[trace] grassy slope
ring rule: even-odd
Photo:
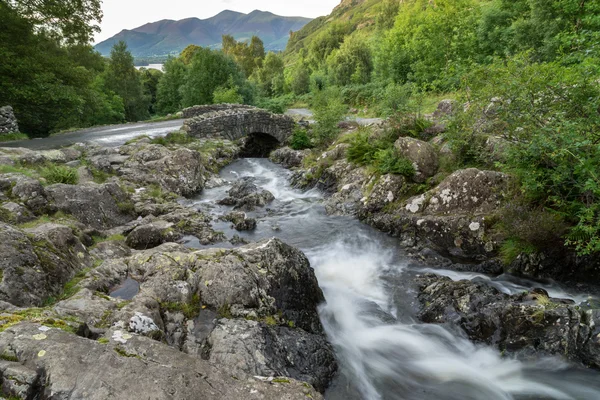
[[[358,4],[344,6],[340,5],[328,16],[318,18],[312,21],[295,33],[289,41],[284,54],[288,62],[295,60],[300,50],[304,48],[308,49],[313,40],[323,32],[327,30],[330,25],[334,23],[341,23],[348,24],[351,35],[356,33],[367,34],[375,29],[376,19],[380,4],[384,0],[355,0],[354,2]]]

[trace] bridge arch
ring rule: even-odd
[[[286,143],[292,134],[295,124],[294,120],[289,116],[274,114],[262,109],[250,106],[229,104],[219,104],[215,105],[196,106],[183,110],[185,120],[183,128],[189,135],[199,138],[223,138],[231,140],[237,140],[248,136],[250,141],[262,139],[267,142],[274,138],[280,145]]]

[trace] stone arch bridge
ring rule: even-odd
[[[289,116],[274,114],[262,109],[250,106],[230,104],[195,106],[183,110],[183,115],[186,119],[183,128],[189,135],[200,138],[222,138],[234,140],[252,136],[267,136],[266,140],[276,140],[279,145],[286,143],[291,135],[295,125],[294,120]]]

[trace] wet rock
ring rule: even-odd
[[[197,151],[181,147],[174,150],[170,150],[160,145],[137,143],[120,170],[122,177],[138,185],[146,185],[157,184],[165,190],[184,196],[190,196],[201,190],[204,186],[206,173],[202,155]]]
[[[255,218],[251,218],[247,217],[246,213],[242,212],[232,212],[222,217],[223,220],[231,222],[233,226],[233,228],[239,231],[244,231],[253,230],[256,228],[257,222]]]
[[[228,197],[219,201],[219,204],[234,206],[234,208],[247,211],[251,211],[258,207],[263,207],[274,200],[274,196],[269,191],[260,189],[254,182],[254,179],[250,177],[246,177],[240,179],[234,183],[232,187],[228,192]]]
[[[56,208],[61,211],[72,215],[79,221],[87,226],[97,229],[109,229],[127,223],[133,219],[133,205],[127,194],[117,183],[110,182],[101,185],[90,183],[83,185],[71,185],[59,184],[48,186],[46,192],[49,200],[51,200]]]
[[[41,306],[48,297],[60,295],[65,284],[79,271],[86,267],[91,265],[91,259],[86,249],[73,233],[71,228],[54,224],[45,224],[25,231],[21,231],[9,225],[0,223],[0,270],[2,274],[2,280],[0,284],[0,299],[18,306]]]
[[[129,258],[108,260],[92,271],[78,285],[81,289],[75,296],[58,304],[55,309],[63,315],[74,315],[92,327],[116,328],[166,340],[174,348],[209,359],[217,365],[225,363],[212,358],[211,348],[224,360],[234,360],[224,356],[226,343],[235,343],[248,349],[250,356],[263,359],[260,371],[271,376],[284,375],[309,380],[322,388],[328,383],[335,368],[333,352],[324,338],[316,306],[325,300],[313,271],[303,253],[275,239],[233,249],[212,249],[192,251],[180,245],[169,243],[149,250],[136,252]],[[139,292],[128,302],[117,308],[119,300],[93,295],[99,291],[106,293],[112,288],[122,283],[127,277],[133,277],[140,282]],[[235,367],[246,377],[256,375],[260,370],[248,364]],[[215,341],[212,345],[209,338],[219,324],[223,326],[234,327],[214,336]],[[257,320],[251,330],[245,325],[247,320]],[[227,318],[217,324],[217,316]],[[86,306],[90,311],[86,317]]]
[[[324,392],[337,370],[336,363],[331,347],[324,336],[308,333],[300,329],[294,329],[278,326],[271,326],[262,322],[246,320],[237,320],[221,319],[208,338],[208,353],[207,358],[212,364],[224,367],[234,376],[243,380],[256,375],[267,376],[285,375],[311,384],[319,391]]]
[[[419,289],[419,300],[423,306],[419,316],[424,322],[435,323],[452,323],[462,327],[471,340],[493,345],[509,353],[525,357],[545,355],[563,356],[572,361],[581,362],[590,367],[600,368],[600,341],[595,330],[595,322],[590,318],[594,313],[583,311],[572,305],[567,305],[559,300],[551,299],[538,290],[518,295],[511,296],[501,293],[484,282],[468,281],[455,282],[447,278],[428,274],[418,279]]]
[[[302,166],[303,159],[310,153],[306,150],[294,150],[288,147],[284,147],[276,150],[271,153],[270,158],[273,162],[281,165],[286,168],[293,168]]]
[[[264,381],[254,378],[242,381],[233,379],[228,370],[213,367],[206,361],[187,355],[156,341],[134,335],[124,335],[119,331],[114,331],[107,344],[79,337],[57,329],[41,332],[38,324],[23,323],[8,329],[0,334],[0,352],[11,350],[18,355],[18,362],[2,361],[0,368],[3,380],[12,378],[20,385],[2,385],[6,395],[14,395],[26,393],[32,398],[44,397],[48,387],[52,389],[52,398],[84,398],[92,400],[112,398],[127,399],[151,398],[156,400],[201,398],[209,400],[237,400],[241,398],[261,400],[303,400],[307,398],[321,399],[320,393],[292,379]]]
[[[142,250],[158,246],[164,243],[176,241],[181,239],[182,235],[174,228],[174,224],[163,220],[156,220],[148,224],[142,225],[135,228],[127,237],[126,243],[130,247],[138,250]]]
[[[432,177],[437,171],[439,167],[439,162],[438,155],[434,147],[428,143],[409,137],[401,137],[395,142],[394,146],[398,154],[412,162],[415,169],[415,174],[413,178],[414,182],[423,182],[428,178]]]

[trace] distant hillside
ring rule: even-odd
[[[233,35],[238,41],[250,39],[252,35],[259,36],[263,41],[267,50],[284,50],[289,38],[289,32],[299,30],[307,24],[312,19],[299,17],[282,17],[269,12],[265,12],[256,10],[248,14],[226,10],[213,17],[203,20],[196,18],[190,18],[178,21],[166,20],[146,24],[132,30],[125,30],[95,46],[96,50],[104,55],[108,55],[113,45],[120,40],[126,41],[134,57],[153,57],[179,53],[190,44],[212,47],[219,47],[221,43],[221,35],[226,34]]]
[[[340,4],[335,8],[329,16],[325,16],[314,19],[297,32],[294,32],[289,41],[285,52],[288,58],[293,58],[303,49],[308,49],[313,40],[335,24],[339,25],[346,36],[358,31],[369,31],[373,30],[380,12],[380,8],[384,0],[342,0]]]

